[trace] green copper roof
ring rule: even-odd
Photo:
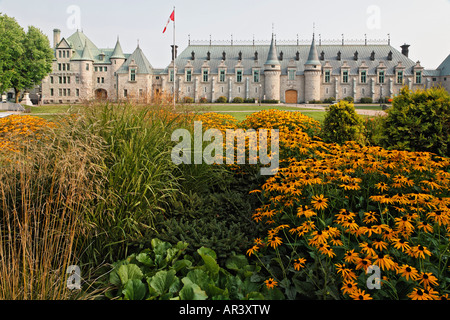
[[[272,38],[266,63],[264,64],[269,65],[280,65],[280,63],[277,56],[277,51],[274,39],[274,35],[272,33]]]
[[[122,48],[120,44],[119,40],[118,38],[113,52],[110,58],[111,59],[125,59],[125,56],[123,52]]]
[[[440,76],[449,76],[450,74],[450,55],[448,55],[446,59],[441,63],[437,69],[440,70]]]
[[[86,44],[83,50],[80,60],[83,61],[94,61],[94,59],[92,55],[91,51],[88,46],[87,44]]]
[[[313,38],[309,53],[308,58],[305,64],[306,65],[319,65],[321,64],[319,60],[318,54],[315,42],[314,36],[313,34]]]
[[[124,73],[128,73],[129,71],[129,67],[132,62],[137,66],[137,74],[153,74],[153,68],[148,60],[139,46],[138,46],[134,52],[127,58],[127,60],[121,67],[117,72],[122,74]]]

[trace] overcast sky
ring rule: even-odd
[[[398,49],[404,43],[410,44],[410,58],[421,63],[426,69],[435,69],[450,53],[450,0],[284,0],[127,0],[0,0],[0,12],[16,18],[20,25],[25,28],[29,25],[33,25],[41,29],[53,42],[52,29],[59,28],[62,32],[62,37],[68,37],[79,28],[100,48],[113,48],[118,35],[125,53],[132,53],[135,49],[138,41],[154,68],[163,68],[170,63],[170,46],[173,40],[173,27],[171,23],[167,31],[163,36],[162,31],[175,5],[176,8],[176,41],[180,51],[186,49],[189,33],[192,40],[209,40],[210,36],[215,40],[229,40],[232,34],[235,40],[270,40],[273,25],[278,40],[297,40],[297,33],[301,39],[311,39],[314,22],[316,34],[321,34],[321,39],[341,39],[343,33],[345,39],[364,39],[365,33],[369,39],[387,39],[387,33],[391,38],[391,44]]]

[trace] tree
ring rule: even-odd
[[[411,151],[423,151],[432,152],[442,156],[450,156],[450,96],[443,87],[438,88],[434,87],[426,90],[420,90],[412,91],[406,86],[401,90],[400,94],[393,99],[392,107],[388,111],[388,116],[383,120],[382,137],[381,141],[384,147],[395,149]]]
[[[355,141],[359,143],[365,143],[365,139],[363,133],[364,127],[362,117],[357,114],[355,109],[353,103],[343,100],[342,100],[336,104],[327,107],[327,111],[325,117],[322,132],[322,137],[325,142],[343,144],[348,141]]]
[[[23,43],[25,36],[25,32],[16,21],[15,19],[7,16],[8,15],[0,15],[0,95],[12,87],[11,79],[19,77],[20,71],[18,66],[20,59],[24,52]]]
[[[3,15],[0,19],[0,91],[3,92],[10,88],[14,88],[17,104],[21,92],[26,89],[30,89],[35,86],[40,84],[43,78],[51,72],[52,68],[53,52],[48,39],[37,27],[29,26],[26,34],[14,18]]]

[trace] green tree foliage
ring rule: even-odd
[[[11,88],[11,80],[18,77],[20,75],[20,71],[17,67],[17,63],[24,52],[23,43],[25,36],[25,34],[23,30],[14,18],[9,17],[6,15],[0,15],[0,94]]]
[[[3,92],[9,88],[14,88],[17,102],[22,91],[33,87],[40,84],[43,78],[51,72],[52,68],[53,52],[48,39],[37,27],[29,26],[26,33],[14,19],[2,14],[0,17],[0,91]]]
[[[362,117],[357,114],[355,109],[353,103],[343,100],[338,103],[327,107],[327,111],[324,122],[322,136],[326,142],[334,142],[340,144],[344,143],[347,141],[355,141],[360,143],[364,142],[363,133],[363,122]]]
[[[393,106],[389,109],[388,114],[383,123],[383,135],[380,142],[387,148],[414,151],[423,151],[432,152],[442,156],[448,156],[450,153],[449,145],[450,119],[450,95],[442,88],[431,88],[427,90],[423,90],[411,91],[408,87],[404,87],[399,95],[393,99]]]

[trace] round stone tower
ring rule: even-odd
[[[270,100],[280,100],[281,74],[281,65],[278,59],[276,46],[274,40],[274,36],[272,33],[272,39],[267,60],[264,65],[264,70],[265,92],[265,99]]]
[[[305,68],[304,72],[305,78],[305,102],[307,103],[313,100],[320,100],[321,94],[320,95],[321,87],[321,80],[322,66],[319,59],[315,43],[314,34],[309,54],[308,59],[305,64]]]
[[[92,89],[93,85],[93,81],[94,67],[93,65],[94,59],[86,42],[80,60],[79,58],[80,64],[80,78],[81,82],[80,99],[91,99],[95,96]]]

